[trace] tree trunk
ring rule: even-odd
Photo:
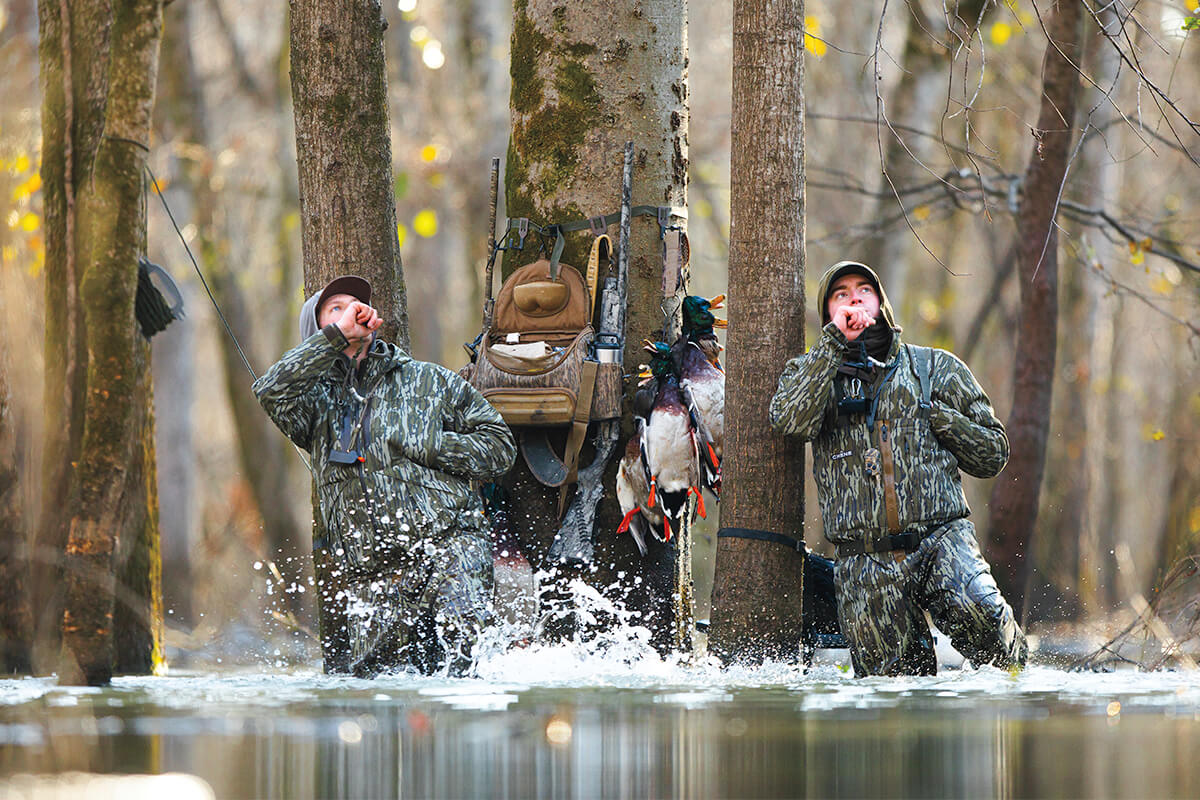
[[[768,422],[769,403],[786,360],[804,351],[804,221],[803,0],[735,0],[733,23],[733,94],[731,156],[730,308],[726,392],[726,434],[722,472],[722,529],[742,528],[784,534],[802,542],[804,509],[804,445],[773,433]],[[773,542],[725,536],[718,539],[709,647],[723,659],[738,661],[798,657],[801,632],[803,554]]]
[[[301,214],[301,229],[306,295],[315,292],[340,274],[358,274],[372,282],[372,302],[385,321],[380,336],[410,351],[406,296],[397,236],[383,39],[386,23],[378,1],[322,3],[317,0],[290,0],[290,52]],[[317,558],[314,563],[318,584],[318,614],[326,671],[337,672],[347,668],[344,620],[335,603],[322,602],[336,595],[337,588],[329,562]],[[313,514],[314,539],[323,535],[319,514]]]
[[[1007,425],[1012,453],[1007,469],[996,482],[991,498],[992,558],[998,584],[1020,618],[1023,613],[1029,541],[1036,522],[1046,451],[1056,354],[1058,258],[1055,218],[1059,193],[1066,174],[1073,139],[1075,107],[1079,89],[1078,65],[1081,51],[1081,5],[1079,0],[1056,0],[1046,28],[1050,38],[1044,59],[1042,101],[1033,150],[1025,176],[1017,229],[1021,306],[1014,374],[1012,413]]]
[[[339,274],[358,274],[372,282],[372,304],[384,319],[381,337],[410,350],[405,291],[397,235],[383,40],[386,23],[378,0],[368,2],[291,0],[291,73],[297,148],[306,293],[314,293]]]
[[[514,5],[511,57],[511,134],[505,179],[507,217],[526,217],[541,225],[617,212],[620,207],[624,143],[634,141],[633,204],[680,207],[686,204],[688,118],[686,8],[684,0],[601,0],[587,5],[586,12],[544,0],[517,0]],[[594,527],[596,570],[585,579],[626,603],[651,629],[659,650],[690,650],[692,621],[690,549],[686,530],[665,545],[652,541],[650,554],[642,560],[631,536],[614,536],[622,515],[614,492],[608,491],[598,504]],[[645,359],[640,340],[660,338],[664,323],[661,246],[656,223],[640,216],[632,220],[624,364],[629,374]],[[535,483],[521,457],[508,479],[514,504],[513,519],[527,520],[515,533],[535,569],[555,569],[546,556],[558,526],[557,492]],[[584,270],[590,241],[588,234],[568,234],[562,261]],[[504,275],[538,257],[536,240],[504,263]],[[615,485],[616,457],[603,472],[604,487]],[[622,437],[633,434],[632,416],[622,418]],[[625,387],[629,403],[637,380],[632,378]]]
[[[0,673],[27,673],[31,671],[32,617],[29,594],[28,536],[23,516],[13,425],[13,409],[10,403],[7,367],[8,344],[0,341]]]
[[[47,430],[67,428],[63,448],[47,448],[46,526],[39,555],[61,563],[63,597],[47,610],[60,618],[64,660],[57,666],[62,682],[106,683],[115,672],[150,672],[161,663],[162,620],[149,347],[134,319],[138,256],[145,251],[144,161],[148,143],[161,27],[161,0],[88,5],[63,15],[68,3],[42,3],[43,86],[45,90],[43,180],[53,197],[54,219],[47,218],[47,307],[62,312],[47,314]]]

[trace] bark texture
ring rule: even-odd
[[[48,447],[44,535],[37,555],[61,575],[61,600],[51,595],[51,606],[38,605],[53,623],[61,622],[62,661],[55,665],[63,682],[106,683],[115,672],[148,673],[161,663],[162,620],[149,347],[134,319],[138,256],[146,250],[143,168],[148,142],[161,27],[161,0],[129,0],[112,4],[79,4],[73,9],[66,1],[41,5],[44,103],[43,181],[54,198],[55,216],[47,219],[47,306],[62,312],[47,314],[47,430],[68,429],[57,435],[66,448]]]
[[[733,14],[733,91],[731,161],[730,309],[727,360],[724,460],[722,466],[722,528],[747,528],[781,533],[803,541],[804,491],[804,445],[773,433],[768,422],[769,405],[786,360],[804,351],[804,221],[803,0],[735,0]],[[709,648],[723,659],[740,661],[798,656],[801,633],[803,555],[773,542],[722,536],[717,545]]]
[[[687,50],[686,4],[681,0],[602,0],[578,8],[549,0],[516,0],[514,7],[511,59],[511,134],[505,177],[506,214],[510,218],[526,217],[541,225],[619,211],[625,142],[634,141],[633,204],[685,207],[688,159]],[[692,601],[689,535],[685,532],[666,548],[655,544],[646,560],[641,559],[630,536],[614,536],[621,517],[614,491],[608,491],[599,503],[594,526],[596,570],[586,578],[627,603],[652,630],[656,646],[663,650],[691,649]],[[663,330],[662,259],[657,223],[642,216],[632,220],[625,360],[627,374],[646,358],[639,345],[643,338],[660,339]],[[518,541],[536,569],[549,567],[545,555],[558,528],[557,493],[534,482],[520,457],[510,476]],[[592,237],[586,234],[569,234],[561,260],[584,271]],[[505,261],[504,274],[538,257],[536,241]],[[628,380],[619,454],[633,429],[629,409],[636,380]],[[616,456],[603,476],[604,487],[615,486]],[[580,464],[591,457],[586,447]],[[617,226],[608,231],[616,242]]]
[[[372,282],[373,303],[385,321],[380,336],[410,350],[406,299],[397,234],[383,39],[386,25],[379,0],[319,2],[315,0],[291,0],[291,75],[296,136],[306,294],[318,291],[330,280],[342,274],[358,274]]]
[[[1039,495],[1044,469],[1056,356],[1058,264],[1056,216],[1059,193],[1065,177],[1073,141],[1075,109],[1080,83],[1078,72],[1081,50],[1081,3],[1076,0],[1057,0],[1044,15],[1049,39],[1043,64],[1042,102],[1030,160],[1024,179],[1017,233],[1018,269],[1021,303],[1014,376],[1012,413],[1007,423],[1011,449],[1010,463],[994,485],[991,500],[991,560],[999,586],[1020,618],[1023,614],[1030,538],[1037,520]]]

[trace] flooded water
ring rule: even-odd
[[[141,790],[161,800],[193,798],[526,797],[1200,797],[1200,677],[1192,673],[1073,674],[1037,665],[1015,676],[993,669],[946,670],[936,678],[856,680],[829,658],[809,671],[787,665],[723,670],[708,662],[692,665],[660,660],[635,639],[603,648],[562,646],[511,651],[484,661],[475,680],[392,675],[369,681],[325,676],[316,668],[258,668],[118,679],[107,689],[60,688],[52,678],[0,679],[0,797],[81,796],[84,778],[74,773],[160,776],[92,786],[124,799]],[[65,790],[46,776],[68,781]]]

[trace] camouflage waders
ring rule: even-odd
[[[447,666],[456,673],[468,668],[475,638],[490,616],[492,569],[489,527],[471,480],[503,475],[515,459],[515,445],[508,428],[493,407],[457,374],[439,365],[413,360],[393,345],[376,341],[362,366],[355,370],[342,351],[349,345],[336,326],[329,325],[286,354],[253,385],[258,398],[276,425],[298,446],[311,452],[317,500],[316,516],[325,535],[314,544],[326,669],[368,676],[384,670],[410,666],[428,674]]]
[[[954,647],[974,665],[992,663],[1004,669],[1025,663],[1026,644],[1009,605],[1004,601],[976,542],[973,525],[966,519],[958,519],[930,532],[915,550],[898,561],[892,553],[866,553],[839,558],[835,566],[839,619],[842,632],[849,642],[856,675],[936,674],[932,637],[923,612],[928,611],[937,627],[949,636]]]

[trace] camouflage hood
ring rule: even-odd
[[[821,278],[817,293],[818,311],[823,326],[831,322],[827,310],[827,300],[832,283],[844,275],[852,273],[862,274],[872,282],[879,296],[882,317],[889,327],[898,333],[902,330],[896,322],[893,310],[877,273],[867,265],[853,261],[841,261],[828,268]]]

